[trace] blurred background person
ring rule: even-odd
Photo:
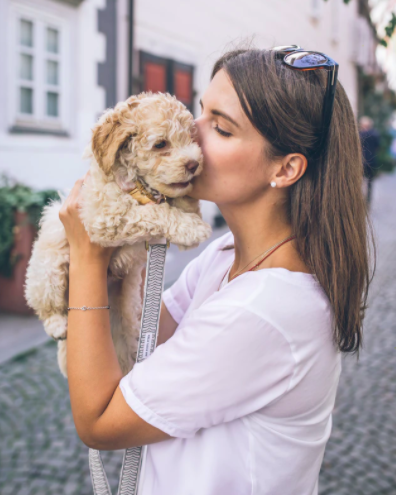
[[[378,131],[374,127],[373,120],[367,116],[362,116],[359,120],[359,133],[362,145],[364,176],[366,180],[367,188],[367,193],[366,197],[368,206],[371,202],[372,192],[372,183],[375,176],[375,172],[377,168],[377,154],[380,144],[380,136]]]

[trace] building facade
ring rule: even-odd
[[[50,0],[3,0],[0,4],[0,40],[1,52],[0,75],[0,172],[35,188],[57,188],[67,191],[87,170],[89,164],[80,157],[89,140],[92,126],[102,111],[131,94],[146,90],[168,92],[176,95],[195,115],[199,115],[199,99],[207,87],[213,63],[225,50],[241,40],[252,37],[255,45],[262,48],[287,44],[297,44],[309,50],[320,50],[339,62],[339,78],[346,90],[356,114],[358,106],[357,67],[372,63],[376,44],[366,19],[361,14],[358,0],[352,0],[348,6],[341,0],[285,0],[277,2],[266,0],[203,0],[193,4],[184,0]],[[205,219],[212,222],[218,207],[204,200],[202,208]]]

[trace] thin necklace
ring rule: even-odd
[[[289,236],[268,249],[263,253],[257,256],[252,260],[243,268],[236,273],[229,282],[231,281],[241,274],[242,271],[260,256],[264,256],[258,263],[247,271],[251,271],[258,267],[262,262],[280,247],[287,242],[288,242],[296,238],[296,235],[291,235],[293,236]],[[229,273],[232,267],[235,260],[234,258],[234,260],[230,267],[227,271],[223,277],[218,290],[219,290],[227,273]]]

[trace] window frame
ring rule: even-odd
[[[10,133],[27,133],[54,134],[62,136],[68,136],[70,131],[70,123],[71,113],[70,109],[71,91],[67,84],[70,72],[70,20],[62,16],[36,9],[30,6],[21,4],[15,2],[10,5],[10,20],[8,38],[8,62],[9,79],[8,124]],[[25,80],[20,77],[20,53],[28,53],[33,55],[33,81]],[[33,113],[29,114],[20,112],[20,87],[31,87],[33,91]],[[20,44],[20,20],[26,20],[33,23],[33,47],[26,47]],[[58,54],[46,51],[47,42],[46,37],[48,28],[57,29],[59,39],[59,47]],[[58,62],[58,85],[47,84],[47,60],[52,60]],[[47,93],[52,91],[58,93],[58,116],[47,115]]]

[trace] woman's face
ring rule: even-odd
[[[236,93],[225,71],[221,69],[214,77],[200,101],[202,112],[200,117],[195,120],[197,128],[197,135],[196,140],[202,149],[203,155],[203,172],[193,180],[193,189],[188,195],[196,199],[202,199],[212,201],[219,205],[244,203],[253,199],[262,194],[264,189],[268,187],[273,172],[272,167],[264,162],[264,152],[265,140],[252,125],[243,111]]]

